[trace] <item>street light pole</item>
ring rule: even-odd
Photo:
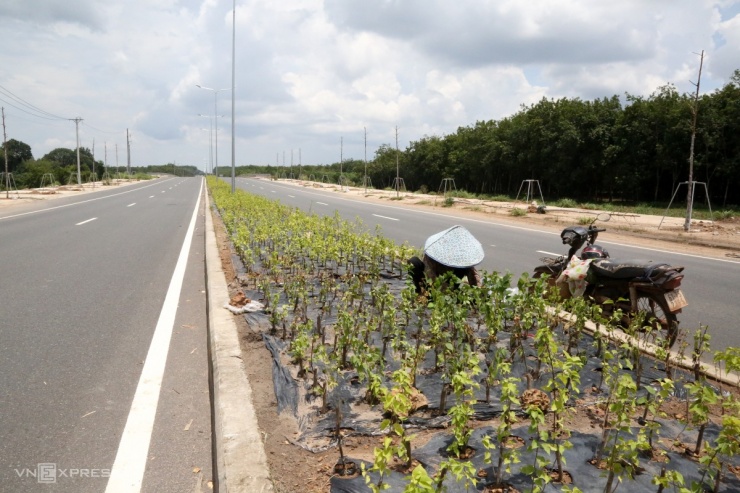
[[[214,155],[213,157],[214,152],[213,145],[213,118],[209,115],[198,114],[198,116],[209,118],[210,127],[209,140],[209,158],[210,172],[213,172],[213,161]]]
[[[232,133],[231,138],[231,155],[232,177],[232,185],[231,190],[233,195],[235,192],[235,118],[235,28],[236,10],[235,6],[236,0],[233,0],[232,5],[233,5],[232,28],[232,81],[231,90],[232,94],[231,109],[231,129]]]
[[[217,98],[218,92],[230,90],[230,88],[215,89],[196,84],[196,87],[206,90],[212,91],[214,94],[214,109],[215,141],[215,174],[218,178],[218,123]]]

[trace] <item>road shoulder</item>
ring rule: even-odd
[[[233,314],[222,307],[229,301],[227,284],[221,264],[210,204],[210,198],[207,194],[206,233],[206,268],[208,299],[209,338],[212,368],[214,419],[214,435],[216,459],[217,489],[222,492],[238,492],[253,493],[273,491],[262,439],[252,401],[252,389],[246,375]]]

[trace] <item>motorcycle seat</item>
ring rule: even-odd
[[[599,259],[592,261],[590,268],[592,272],[597,277],[615,279],[626,279],[643,278],[648,276],[658,268],[666,265],[661,263],[655,263],[650,260],[640,260],[642,259],[628,260]]]

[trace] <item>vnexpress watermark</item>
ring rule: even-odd
[[[111,473],[111,469],[95,468],[59,468],[56,463],[38,463],[35,469],[24,468],[20,469],[13,469],[19,478],[34,478],[38,483],[45,484],[51,484],[55,483],[59,480],[74,478],[109,478]]]

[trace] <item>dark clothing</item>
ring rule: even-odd
[[[417,256],[412,258],[408,261],[412,266],[410,270],[410,274],[416,288],[416,293],[421,293],[424,287],[427,282],[433,282],[436,278],[445,274],[451,272],[459,279],[467,278],[468,282],[471,286],[478,286],[480,283],[480,278],[478,273],[474,266],[463,268],[455,268],[446,266],[425,255],[421,261]]]

